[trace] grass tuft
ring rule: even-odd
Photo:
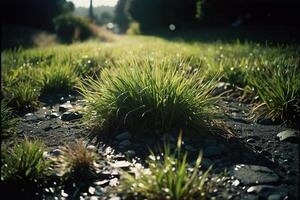
[[[96,113],[95,117],[94,121],[97,125],[101,124],[114,126],[118,128],[123,128],[131,130],[158,132],[168,131],[174,128],[206,127],[208,121],[214,112],[214,106],[219,97],[212,97],[211,94],[216,85],[214,79],[204,82],[200,74],[196,72],[187,76],[175,66],[171,65],[173,63],[169,58],[162,61],[151,60],[149,59],[142,61],[131,60],[127,63],[120,64],[118,68],[104,69],[101,74],[101,77],[97,80],[90,78],[85,79],[83,85],[81,85],[80,90],[83,95],[89,102],[89,113]]]
[[[6,104],[2,99],[1,104],[1,138],[5,138],[9,136],[17,130],[17,127],[19,120],[18,118],[14,116],[13,111],[10,107],[7,106],[7,102]]]
[[[278,120],[290,122],[296,122],[296,118],[300,119],[300,71],[297,64],[293,65],[279,66],[265,67],[259,70],[262,71],[254,70],[249,78],[250,85],[254,87],[254,91],[255,91],[259,98],[259,105],[254,108],[253,111],[258,116],[267,116],[274,120]]]
[[[44,159],[43,155],[45,148],[44,144],[39,141],[30,141],[26,139],[21,142],[15,144],[11,149],[7,149],[1,148],[1,159],[2,163],[1,170],[1,181],[25,185],[29,185],[33,184],[42,183],[42,181],[45,181],[50,174],[51,161]]]
[[[187,153],[182,153],[180,145],[177,145],[177,150],[173,153],[171,153],[169,145],[165,145],[163,154],[157,155],[152,153],[146,161],[149,167],[148,169],[141,169],[134,175],[124,172],[121,177],[119,188],[119,193],[125,196],[125,198],[132,199],[147,199],[151,200],[164,198],[165,199],[183,200],[196,199],[205,199],[207,189],[206,180],[210,169],[204,172],[199,171],[202,157],[203,156],[199,155],[193,168],[187,163]],[[180,138],[177,143],[181,144]]]
[[[98,157],[96,153],[96,152],[93,151],[87,148],[87,144],[82,140],[76,140],[75,142],[68,144],[65,146],[61,148],[62,152],[62,154],[56,158],[54,158],[54,163],[55,161],[56,168],[61,176],[62,176],[63,180],[73,180],[77,181],[84,180],[89,180],[89,179],[94,177],[96,173],[96,168],[94,167],[98,164],[95,163]]]

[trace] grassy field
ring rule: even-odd
[[[88,102],[84,117],[87,123],[99,129],[99,133],[108,132],[115,128],[132,132],[137,138],[139,133],[161,133],[183,130],[204,130],[208,133],[217,124],[216,119],[221,120],[222,109],[218,103],[224,97],[223,93],[215,95],[221,82],[228,83],[232,94],[241,101],[247,101],[252,107],[249,117],[254,120],[263,117],[291,126],[295,126],[300,114],[300,87],[299,46],[287,45],[271,45],[248,42],[242,43],[238,41],[229,43],[218,41],[212,43],[196,42],[185,42],[181,40],[168,40],[156,37],[136,36],[118,36],[114,41],[105,43],[93,40],[69,45],[59,45],[43,48],[4,50],[1,54],[1,78],[2,82],[1,103],[1,123],[6,139],[15,132],[19,117],[40,107],[43,102],[55,94],[74,94],[83,96]],[[190,174],[187,170],[186,155],[180,153],[172,155],[167,147],[163,160],[148,161],[152,171],[152,180],[162,187],[160,189],[148,182],[147,174],[143,174],[135,188],[126,188],[126,184],[132,184],[137,181],[133,176],[126,174],[122,180],[121,191],[126,195],[143,195],[152,200],[163,194],[175,199],[192,199],[200,193],[204,197],[205,172],[202,178],[196,178],[201,158],[197,160],[195,168]],[[46,178],[49,174],[48,169],[52,162],[46,162],[39,148],[44,148],[41,143],[26,141],[11,148],[9,154],[4,154],[2,162],[13,169],[1,168],[1,177],[13,182],[12,173],[18,174],[17,180],[31,181]],[[64,178],[77,177],[71,173],[75,171],[93,171],[93,163],[97,158],[96,154],[86,151],[84,142],[81,141],[63,149],[63,157],[55,163]],[[174,166],[178,169],[174,175],[171,169],[164,175],[164,169]],[[14,159],[19,166],[13,166]],[[17,160],[21,156],[25,160]],[[6,152],[1,149],[1,154]],[[30,161],[31,156],[35,161]]]

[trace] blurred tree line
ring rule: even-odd
[[[59,15],[72,12],[74,10],[74,6],[72,2],[68,2],[65,0],[1,0],[1,14],[2,24],[10,24],[36,28],[50,30],[50,31],[54,30],[53,19]]]
[[[115,21],[123,32],[127,30],[131,22],[135,22],[139,23],[140,27],[143,32],[150,32],[159,29],[168,29],[170,24],[175,25],[176,29],[184,29],[188,27],[211,26],[221,26],[228,25],[232,26],[249,25],[263,25],[274,26],[295,27],[299,26],[300,15],[299,17],[300,0],[119,0],[116,6],[115,13]]]

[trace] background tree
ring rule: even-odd
[[[124,33],[128,29],[130,21],[131,21],[131,17],[128,11],[128,10],[130,6],[131,1],[129,0],[119,0],[115,8],[115,15],[114,22],[119,25],[120,32]]]

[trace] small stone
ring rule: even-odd
[[[123,133],[122,133],[116,136],[115,138],[118,140],[122,141],[123,140],[127,140],[131,139],[131,134],[129,132],[125,132]]]
[[[287,196],[287,192],[288,192],[287,188],[278,186],[266,185],[257,185],[255,186],[251,186],[247,191],[248,193],[252,193],[256,194],[265,199],[279,200],[285,198],[283,197]]]
[[[51,153],[52,155],[57,157],[58,156],[62,155],[62,151],[59,149],[55,149],[51,151]]]
[[[239,180],[242,184],[247,185],[260,184],[277,183],[279,180],[279,176],[272,171],[272,170],[268,168],[263,166],[253,165],[247,165],[241,164],[239,165],[235,165],[230,168],[229,172],[231,176],[233,176]]]
[[[125,140],[121,142],[120,141],[119,145],[124,146],[130,146],[131,144],[132,143],[128,140]]]
[[[94,187],[90,186],[88,190],[88,191],[92,196],[94,194],[96,189]]]
[[[54,112],[53,112],[48,116],[51,118],[58,118],[60,115],[58,113]]]
[[[108,185],[109,181],[110,180],[105,179],[105,180],[94,182],[95,185],[99,186],[103,186]]]
[[[256,140],[252,138],[248,139],[245,141],[248,143],[256,143]]]
[[[231,184],[236,187],[240,184],[240,181],[239,180],[236,180]]]
[[[95,152],[96,150],[97,152],[97,150],[96,146],[92,145],[88,145],[87,148],[87,150]]]
[[[299,133],[295,130],[290,129],[283,131],[277,134],[277,138],[278,137],[280,141],[285,141],[299,143],[299,135],[298,137]]]
[[[114,178],[110,180],[109,185],[113,187],[117,186],[119,182],[118,178]]]
[[[220,82],[216,85],[218,86],[213,90],[212,95],[213,96],[217,96],[222,94],[229,89],[230,89],[231,85],[230,83]]]
[[[91,200],[99,200],[100,198],[96,196],[92,196],[88,199]]]
[[[61,120],[66,121],[70,121],[82,118],[82,114],[81,114],[77,112],[72,112],[66,111],[68,112],[64,112],[61,117]]]
[[[61,112],[65,112],[73,108],[73,107],[70,102],[71,101],[67,101],[67,102],[59,106],[59,111]]]
[[[121,200],[121,198],[117,196],[113,197],[112,197],[108,200]]]
[[[113,162],[112,167],[117,168],[129,168],[130,165],[131,167],[131,163],[127,161],[118,161],[114,163]]]
[[[65,190],[61,190],[61,196],[64,197],[68,197],[69,195],[68,194],[63,191]]]

